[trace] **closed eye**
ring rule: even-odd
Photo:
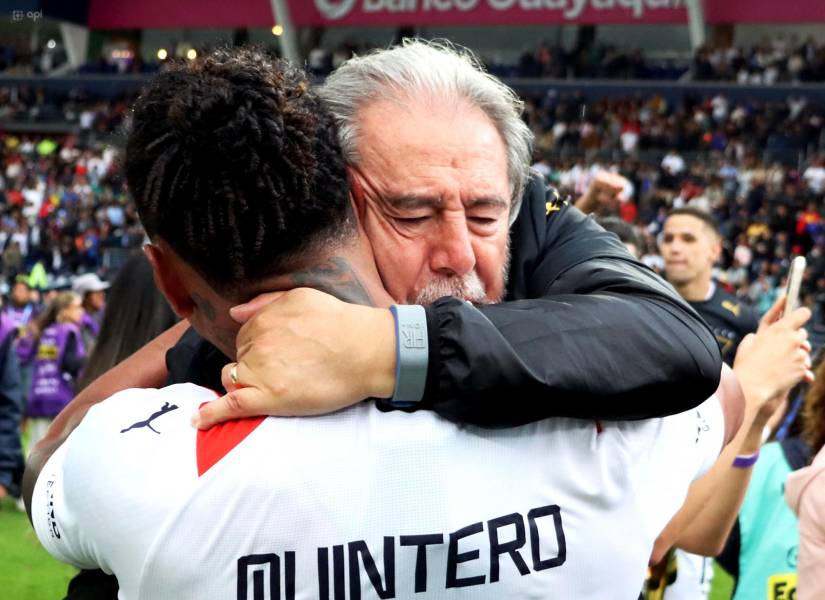
[[[425,216],[420,217],[396,217],[395,220],[405,225],[413,225],[422,224],[427,221],[431,217]]]

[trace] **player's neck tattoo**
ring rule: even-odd
[[[334,296],[341,300],[351,303],[370,306],[375,305],[365,286],[359,278],[351,264],[344,257],[333,257],[325,261],[303,270],[295,272],[290,276],[296,287],[310,287]]]
[[[192,292],[191,297],[193,301],[202,312],[207,319],[214,322],[216,319],[216,310],[208,300],[196,293]]]

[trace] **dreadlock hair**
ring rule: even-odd
[[[354,233],[354,219],[348,197],[347,174],[333,121],[301,71],[254,48],[219,49],[191,61],[175,63],[154,78],[135,103],[127,135],[124,171],[146,232],[153,239],[162,238],[219,293],[235,297],[258,279],[298,268],[316,251],[340,244]]]

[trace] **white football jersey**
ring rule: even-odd
[[[215,398],[214,392],[185,383],[161,389],[127,390],[94,407],[43,469],[34,491],[32,516],[39,539],[53,556],[82,568],[101,568],[119,578],[121,599],[344,600],[363,598],[526,599],[637,600],[654,540],[684,500],[689,484],[712,464],[722,448],[724,423],[719,402],[713,397],[695,410],[663,419],[610,423],[558,418],[510,429],[491,430],[455,425],[427,411],[382,413],[368,402],[322,417],[245,419],[198,433],[189,423],[198,406]]]

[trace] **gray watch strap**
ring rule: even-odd
[[[393,406],[400,407],[413,407],[422,400],[426,384],[429,354],[426,313],[422,305],[392,305],[390,309],[394,317],[396,326],[396,380],[394,393],[390,401]]]

